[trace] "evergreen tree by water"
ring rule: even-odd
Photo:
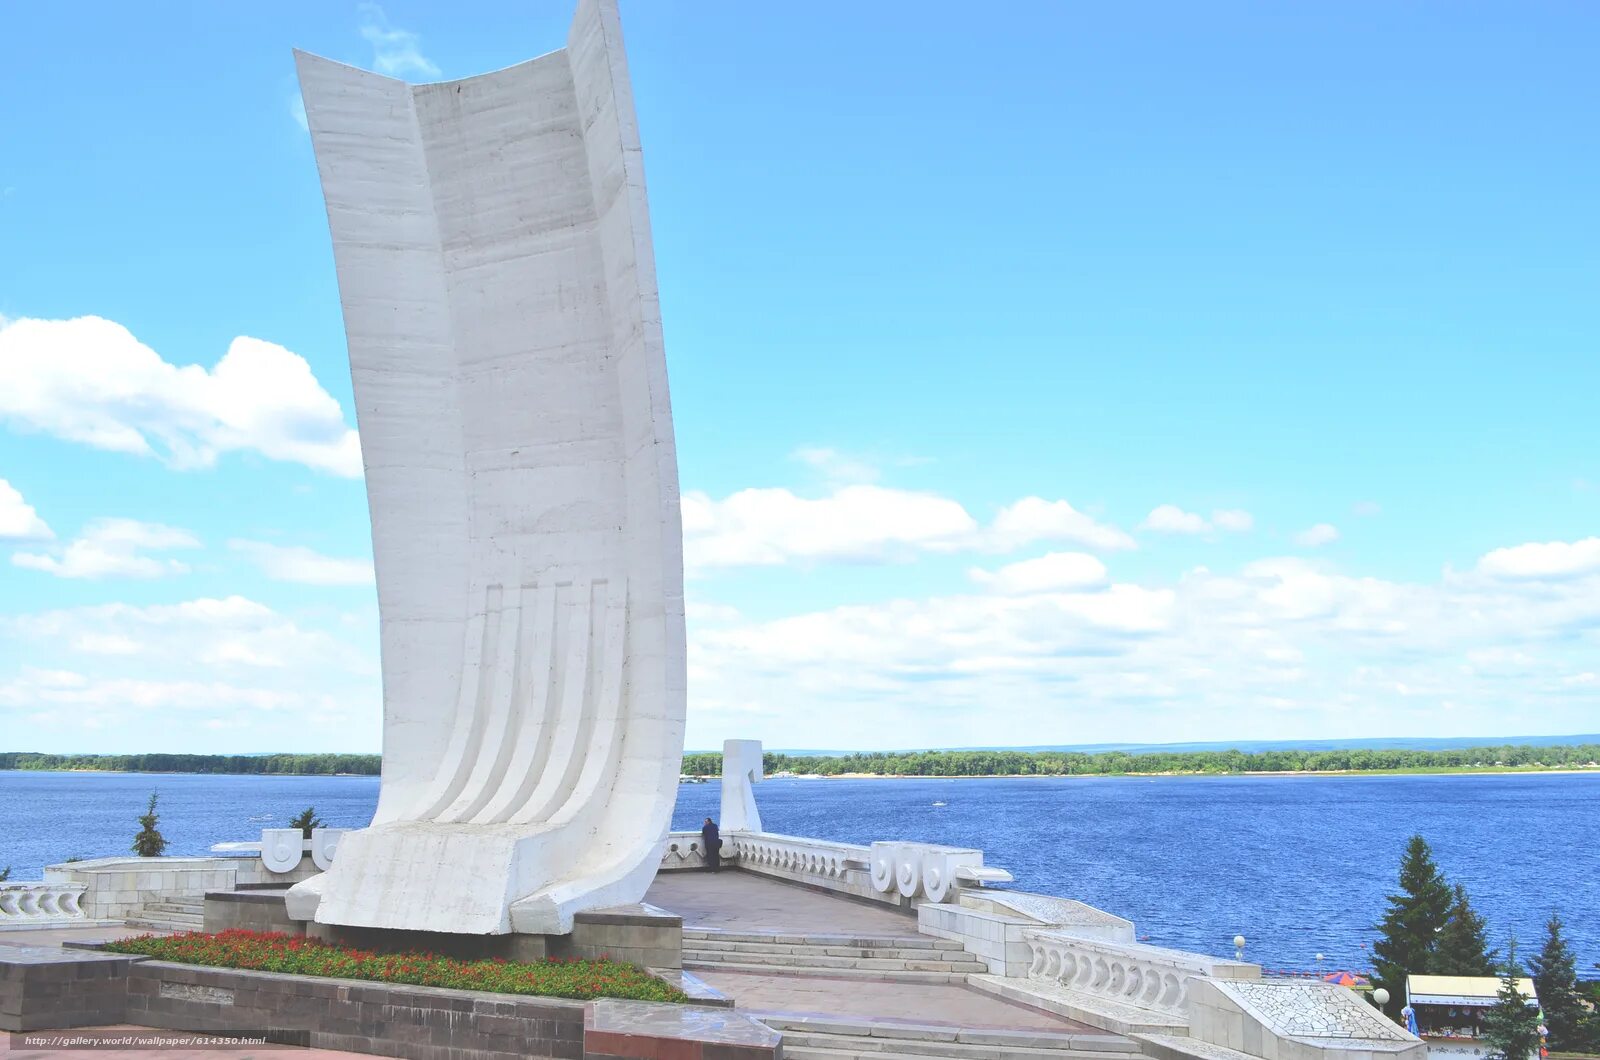
[[[1496,1005],[1485,1012],[1482,1021],[1483,1040],[1490,1049],[1489,1060],[1529,1060],[1538,1056],[1541,1043],[1539,1010],[1531,998],[1521,992],[1518,981],[1525,975],[1517,959],[1517,940],[1512,936],[1508,943],[1508,956],[1501,970],[1501,981]]]
[[[313,830],[324,826],[324,821],[315,815],[314,807],[309,807],[291,819],[288,827],[301,829],[303,838],[307,839],[311,838]]]
[[[1563,934],[1564,924],[1558,914],[1552,914],[1546,926],[1546,938],[1541,952],[1530,960],[1530,970],[1549,1031],[1548,1044],[1552,1050],[1569,1052],[1600,1048],[1600,1017],[1590,1012],[1583,1000],[1576,974],[1576,959]]]
[[[1399,877],[1399,893],[1388,897],[1389,909],[1379,926],[1381,936],[1373,945],[1375,983],[1388,991],[1390,999],[1384,1010],[1394,1017],[1398,1014],[1406,996],[1407,975],[1431,973],[1439,934],[1449,921],[1455,898],[1433,858],[1430,846],[1420,834],[1412,836],[1402,859]]]
[[[1436,949],[1430,970],[1432,974],[1464,976],[1490,976],[1496,974],[1495,953],[1488,949],[1486,920],[1473,909],[1464,886],[1458,882],[1454,888],[1454,898],[1448,921],[1437,937]]]
[[[156,828],[158,818],[156,813],[157,793],[151,792],[146,813],[138,818],[142,830],[136,835],[131,848],[133,852],[142,857],[158,857],[163,853],[167,845],[167,841]]]

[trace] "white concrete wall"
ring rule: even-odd
[[[79,904],[86,920],[125,920],[146,905],[176,897],[196,897],[213,890],[232,890],[244,884],[292,884],[311,876],[315,870],[308,856],[292,872],[270,873],[257,857],[116,857],[46,866],[43,874],[47,882],[82,884],[85,890]]]
[[[570,931],[575,911],[639,901],[654,874],[676,796],[686,697],[680,520],[675,455],[641,157],[614,0],[581,0],[566,48],[489,75],[419,87],[301,54],[300,77],[329,215],[345,318],[374,533],[385,687],[384,774],[374,827],[346,834],[329,873],[294,891],[290,911],[332,924],[473,933]]]
[[[924,902],[917,907],[918,929],[922,933],[957,942],[988,965],[990,974],[1004,976],[1027,975],[1033,952],[1024,939],[1024,932],[1039,927],[1036,922],[1020,917],[953,904]]]

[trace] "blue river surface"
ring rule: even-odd
[[[1498,946],[1514,931],[1523,954],[1538,948],[1549,912],[1559,908],[1585,978],[1600,974],[1600,775],[1505,774],[1488,776],[1041,778],[767,780],[756,789],[766,831],[860,843],[895,838],[982,848],[989,863],[1012,870],[1019,889],[1073,897],[1131,919],[1150,943],[1230,956],[1235,933],[1248,937],[1247,957],[1274,969],[1317,969],[1362,969],[1408,836],[1425,835],[1447,877],[1465,884]],[[37,879],[44,863],[126,853],[150,791],[160,791],[160,826],[173,854],[202,854],[215,842],[257,838],[261,827],[280,827],[309,804],[332,826],[362,827],[375,807],[378,783],[375,777],[225,776],[0,771],[0,867],[12,866],[12,880]],[[719,811],[720,783],[680,785],[674,828],[691,829]]]

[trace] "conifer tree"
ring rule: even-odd
[[[1517,959],[1516,939],[1513,935],[1508,942],[1508,956],[1501,970],[1501,981],[1496,1005],[1485,1012],[1482,1019],[1483,1040],[1490,1049],[1489,1060],[1536,1060],[1540,1048],[1540,1016],[1538,1007],[1530,1003],[1534,1000],[1521,992],[1518,980],[1523,977],[1523,971]]]
[[[1373,945],[1375,984],[1388,990],[1390,1001],[1386,1009],[1393,1018],[1404,1003],[1407,975],[1432,973],[1438,934],[1448,922],[1454,896],[1433,859],[1431,849],[1420,833],[1410,839],[1402,859],[1399,877],[1400,893],[1388,897],[1389,909],[1379,926],[1381,937]]]
[[[307,839],[311,838],[313,830],[324,826],[324,821],[315,815],[314,807],[308,807],[291,820],[288,827],[301,829],[303,838]]]
[[[1472,908],[1464,885],[1456,883],[1448,921],[1438,935],[1436,950],[1430,969],[1431,974],[1463,976],[1491,976],[1496,974],[1495,953],[1488,949],[1486,921]]]
[[[1554,1051],[1576,1052],[1600,1044],[1590,1040],[1600,1028],[1582,1000],[1576,974],[1576,959],[1563,934],[1564,924],[1559,915],[1553,913],[1546,925],[1547,933],[1541,953],[1529,961],[1531,973],[1549,1032],[1549,1047]]]
[[[137,833],[132,845],[133,852],[142,857],[156,857],[162,854],[167,845],[167,841],[156,828],[158,818],[156,813],[157,793],[152,792],[145,814],[141,815],[138,820],[141,825],[141,831]]]

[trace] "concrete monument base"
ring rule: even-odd
[[[517,933],[469,935],[455,933],[366,928],[308,922],[305,926],[308,937],[380,952],[424,951],[465,959],[498,958],[520,962],[554,959],[598,959],[604,957],[650,970],[682,968],[683,928],[681,917],[642,903],[636,905],[576,913],[573,932],[562,934]]]

